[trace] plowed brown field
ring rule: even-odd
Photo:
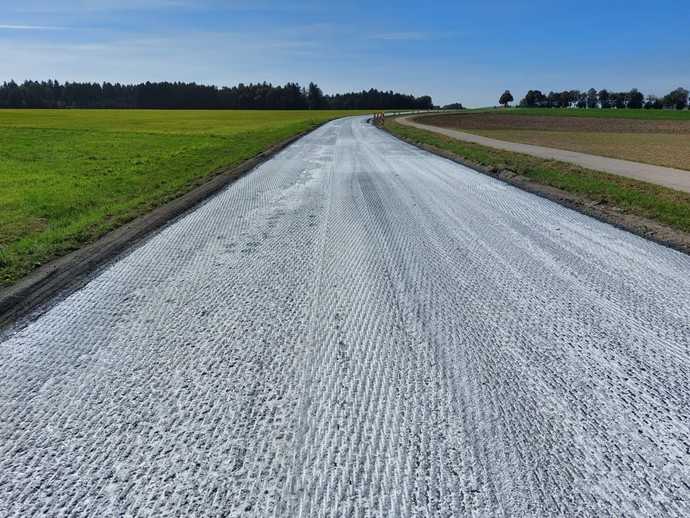
[[[618,119],[604,118],[510,115],[505,113],[477,113],[424,116],[421,123],[459,130],[501,140],[549,147],[682,169],[690,170],[690,121]]]

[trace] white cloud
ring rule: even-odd
[[[0,24],[0,30],[36,30],[40,31],[45,30],[66,30],[66,27],[52,26],[30,25],[22,25],[4,24]]]
[[[388,41],[419,41],[429,39],[429,35],[425,33],[421,32],[389,32],[387,33],[381,33],[370,36],[370,39],[374,39]]]
[[[29,14],[64,14],[130,11],[178,9],[211,9],[234,10],[247,10],[284,9],[285,5],[276,7],[273,3],[266,0],[63,0],[59,2],[52,0],[25,0],[20,4],[9,8],[9,12]]]

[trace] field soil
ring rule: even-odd
[[[615,133],[570,132],[562,131],[497,130],[470,130],[469,132],[495,139],[567,150],[607,157],[621,159],[679,169],[690,170],[690,135],[675,134]]]
[[[503,109],[505,108],[487,108],[472,110],[466,110],[461,113],[466,114],[489,113],[513,116],[521,116],[568,117],[622,119],[663,120],[690,121],[690,111],[686,110],[656,110],[634,109],[581,109],[559,108],[518,108]]]
[[[480,112],[479,113],[453,114],[430,116],[424,116],[422,123],[463,130],[485,129],[490,130],[531,130],[577,132],[637,133],[658,133],[690,135],[690,121],[668,120],[653,120],[580,117],[530,115],[518,116],[502,113]]]
[[[530,115],[515,116],[507,113],[479,112],[481,113],[453,114],[421,117],[417,120],[424,124],[463,131],[501,140],[542,146],[681,169],[690,170],[690,121],[670,120],[645,120],[625,118],[581,117]]]

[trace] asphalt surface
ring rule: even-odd
[[[365,517],[370,516],[688,516],[690,512],[690,258],[402,143],[355,117],[330,123],[293,145],[104,270],[91,282],[0,342],[0,515]]]
[[[452,129],[425,124],[416,120],[419,115],[398,118],[398,122],[405,125],[445,135],[453,138],[502,150],[526,154],[549,160],[555,160],[574,164],[582,167],[659,185],[684,192],[690,192],[690,171],[636,162],[541,146],[505,141]]]

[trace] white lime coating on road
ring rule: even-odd
[[[441,134],[456,139],[502,150],[530,155],[548,160],[554,160],[574,164],[591,170],[600,171],[662,186],[679,191],[690,192],[690,171],[667,167],[567,150],[529,144],[505,141],[457,130],[422,123],[423,117],[416,116],[405,116],[397,119],[401,124]],[[606,138],[603,133],[601,138]]]
[[[104,270],[91,282],[0,343],[0,515],[369,517],[468,516],[687,516],[690,512],[690,258],[405,144],[356,118],[335,121],[307,136]]]

